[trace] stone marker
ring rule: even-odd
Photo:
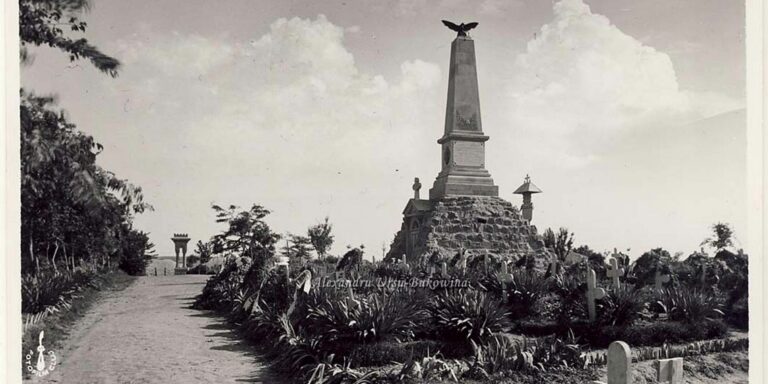
[[[595,301],[603,298],[606,294],[604,288],[598,288],[596,284],[596,274],[593,269],[589,268],[587,271],[587,301],[589,320],[593,322],[596,320],[596,308]]]
[[[489,268],[489,258],[487,254],[486,253],[483,257],[484,271],[487,275]]]
[[[435,272],[435,268],[432,266],[429,267],[428,278],[429,276],[430,280]]]
[[[402,264],[407,267],[408,267],[407,258],[408,257],[404,254],[403,253],[401,260]]]
[[[448,277],[447,264],[446,262],[442,262],[441,271],[442,276],[444,277]]]
[[[632,376],[631,365],[632,357],[630,348],[628,344],[622,341],[614,341],[609,345],[608,352],[608,365],[607,369],[608,373],[608,384],[632,384]]]
[[[702,285],[706,285],[706,281],[707,265],[705,261],[702,265],[701,272],[700,280]]]
[[[612,283],[613,287],[617,289],[620,288],[620,276],[622,276],[624,272],[624,268],[619,268],[618,264],[618,260],[614,257],[610,261],[610,267],[607,272],[607,276],[612,279]]]
[[[663,290],[664,286],[664,284],[670,281],[670,276],[668,275],[662,275],[660,270],[657,268],[655,272],[654,281],[654,286],[657,291]]]
[[[660,383],[679,384],[683,384],[683,360],[682,356],[677,358],[656,360],[657,368],[657,381]]]
[[[502,299],[505,304],[507,302],[508,298],[506,287],[507,284],[512,281],[513,277],[508,271],[508,267],[506,262],[502,261],[501,268],[499,275],[499,279],[501,283],[502,293]]]

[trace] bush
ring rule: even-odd
[[[460,290],[448,291],[435,296],[430,304],[429,309],[434,327],[434,331],[444,340],[462,340],[470,342],[480,343],[492,336],[492,333],[500,331],[508,326],[507,314],[498,301],[493,299],[483,291],[473,290]]]
[[[608,290],[606,296],[599,304],[599,316],[598,321],[602,324],[616,326],[627,326],[632,324],[639,319],[647,308],[647,304],[645,296],[642,290],[624,284],[620,288]]]
[[[513,273],[511,282],[507,286],[508,301],[507,303],[512,318],[521,318],[530,316],[543,296],[548,293],[550,285],[550,281],[534,271],[524,271],[520,270]]]
[[[468,348],[466,344],[448,343],[435,340],[417,340],[405,342],[397,342],[387,341],[370,344],[337,344],[325,351],[341,356],[348,356],[353,366],[381,366],[390,364],[394,362],[403,363],[412,358],[419,359],[439,353],[445,358],[458,358],[470,356],[472,351]]]
[[[309,307],[307,311],[307,329],[311,329],[323,342],[355,342],[400,341],[413,339],[414,330],[423,320],[426,314],[421,303],[404,296],[408,293],[399,291],[391,294],[376,293],[360,299],[325,300]]]
[[[682,321],[690,323],[697,323],[721,317],[724,313],[720,310],[721,305],[714,294],[697,288],[691,289],[683,287],[675,287],[662,291],[660,299],[657,303],[661,308],[663,312],[667,313],[670,320],[677,321]]]
[[[538,337],[554,335],[558,337],[567,337],[570,330],[584,342],[595,348],[606,348],[612,341],[621,340],[635,346],[660,345],[664,343],[678,343],[724,337],[728,334],[728,327],[724,322],[717,320],[693,324],[682,322],[662,322],[642,323],[629,326],[609,326],[591,323],[581,320],[566,325],[553,322],[535,322],[531,321],[516,323],[515,332],[532,337]]]

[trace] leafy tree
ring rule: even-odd
[[[216,205],[211,206],[216,213],[216,223],[227,223],[227,228],[219,234],[215,235],[211,241],[213,253],[218,254],[224,253],[249,258],[251,263],[244,280],[248,288],[255,292],[259,290],[266,277],[268,260],[274,256],[276,244],[281,235],[275,234],[263,219],[271,212],[260,205],[253,204],[250,209],[241,211],[238,206],[231,205],[226,209]]]
[[[21,63],[31,63],[31,57],[28,51],[28,45],[38,46],[45,45],[59,49],[69,54],[70,61],[82,59],[87,59],[98,69],[113,77],[117,76],[120,65],[118,60],[102,53],[99,49],[92,45],[84,38],[74,39],[68,36],[74,33],[84,33],[87,26],[86,22],[79,20],[78,13],[90,9],[90,4],[88,0],[19,0],[19,32],[21,47]],[[63,28],[69,27],[70,31],[66,34]]]
[[[587,261],[590,267],[595,271],[598,276],[605,276],[606,267],[605,256],[593,250],[586,245],[582,245],[578,247],[573,249],[573,251],[579,254],[583,255],[587,257]]]
[[[216,223],[227,223],[228,227],[221,233],[216,235],[212,238],[213,252],[233,254],[240,256],[253,258],[258,255],[269,257],[274,254],[276,242],[280,239],[280,235],[272,232],[268,224],[263,219],[271,212],[262,206],[254,204],[249,210],[240,211],[239,206],[231,205],[226,209],[214,204],[212,208],[216,213]]]
[[[557,235],[550,227],[543,233],[543,239],[546,247],[553,251],[561,262],[563,262],[573,246],[573,233],[570,233],[567,228],[561,227],[557,233]]]
[[[59,265],[72,270],[76,261],[85,261],[107,267],[112,266],[112,259],[119,259],[123,242],[130,241],[132,215],[152,208],[144,202],[142,190],[96,165],[96,159],[102,148],[92,137],[76,130],[75,126],[67,121],[63,113],[54,109],[54,100],[49,97],[38,97],[22,92],[20,109],[21,125],[20,130],[21,186],[21,222],[22,248],[27,257],[22,258],[22,272],[40,271],[41,266],[48,265],[58,271]],[[135,256],[142,252],[132,251]]]
[[[320,223],[310,227],[307,234],[312,245],[320,258],[324,258],[334,241],[334,236],[331,234],[332,226],[329,222],[329,218],[325,216],[324,222]]]
[[[188,267],[192,267],[196,265],[200,261],[200,257],[193,254],[194,255],[191,255],[186,258],[187,266]]]
[[[711,226],[715,236],[705,239],[700,245],[708,245],[715,248],[716,252],[720,251],[733,246],[733,231],[728,224],[719,222]]]
[[[196,243],[196,248],[193,254],[198,257],[201,264],[207,263],[211,258],[213,254],[213,245],[209,242],[204,242],[200,240]]]
[[[672,273],[671,264],[672,266],[672,258],[668,251],[661,248],[655,248],[641,255],[634,263],[632,269],[634,275],[638,283],[643,284],[653,284],[654,282],[655,274],[657,270],[663,273],[668,274]]]

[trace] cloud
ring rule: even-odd
[[[508,119],[532,140],[550,142],[558,157],[568,157],[566,163],[584,165],[595,150],[628,131],[656,125],[674,126],[711,116],[740,107],[740,103],[722,95],[697,93],[680,89],[673,63],[669,56],[624,33],[604,16],[592,13],[589,7],[581,0],[562,0],[554,4],[554,19],[543,27],[527,44],[526,51],[518,56],[510,69],[507,88]]]
[[[441,133],[442,100],[437,88],[443,76],[438,66],[418,59],[401,62],[399,79],[361,72],[344,43],[345,30],[321,15],[314,19],[291,18],[274,20],[266,34],[238,42],[228,38],[217,39],[176,33],[156,36],[139,36],[117,43],[117,54],[127,62],[121,76],[108,84],[115,92],[130,97],[133,109],[123,123],[148,132],[152,140],[134,144],[153,158],[135,160],[148,170],[147,178],[167,180],[168,185],[195,185],[194,197],[183,197],[182,201],[199,200],[205,205],[194,207],[199,217],[190,220],[189,226],[210,228],[206,204],[212,201],[245,205],[256,202],[276,211],[271,220],[277,229],[298,232],[328,213],[339,231],[339,245],[365,243],[376,246],[398,228],[396,215],[389,221],[376,220],[364,234],[354,230],[361,220],[370,218],[372,207],[386,206],[387,212],[399,212],[403,200],[387,196],[409,196],[411,174],[404,176],[397,171],[430,166],[428,150],[438,151],[434,140]],[[184,211],[170,196],[153,204],[166,215],[184,216]],[[155,234],[170,231],[156,214],[140,218]],[[197,237],[209,237],[213,232],[197,231]],[[152,181],[135,180],[142,185],[151,185]],[[403,188],[393,189],[393,184],[401,184]]]

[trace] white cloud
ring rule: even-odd
[[[578,161],[572,156],[588,156],[599,146],[604,145],[623,132],[655,125],[677,125],[724,112],[738,107],[739,103],[721,95],[697,93],[680,89],[673,64],[668,55],[644,44],[623,32],[602,15],[594,14],[582,0],[562,0],[554,5],[554,20],[543,26],[510,68],[508,90],[509,118],[530,140],[550,142],[557,153],[555,157],[570,157],[567,163],[583,165],[588,162]]]
[[[343,42],[346,31],[321,15],[314,19],[278,19],[270,25],[269,32],[246,43],[228,43],[212,38],[174,34],[144,39],[140,36],[118,44],[118,55],[127,61],[121,76],[110,84],[116,92],[126,92],[135,107],[133,125],[151,132],[152,141],[135,144],[151,153],[167,153],[166,157],[147,165],[151,177],[167,176],[169,182],[196,186],[195,199],[247,205],[256,201],[276,211],[271,221],[278,229],[298,232],[328,213],[338,227],[340,244],[365,242],[375,247],[399,228],[394,215],[387,221],[376,220],[364,234],[354,229],[362,219],[370,219],[371,208],[386,204],[388,212],[399,212],[403,201],[384,196],[410,194],[410,175],[401,175],[397,169],[412,171],[433,164],[420,148],[437,146],[434,141],[441,131],[441,101],[437,88],[442,76],[437,65],[419,60],[403,61],[399,80],[386,79],[379,75],[361,72]],[[164,220],[153,214],[141,219],[156,233],[168,232],[168,228],[158,228]],[[210,218],[193,220],[190,226],[212,225]],[[170,202],[157,201],[155,206],[169,214]],[[205,218],[206,206],[194,207]],[[161,119],[171,120],[165,126],[155,127]]]

